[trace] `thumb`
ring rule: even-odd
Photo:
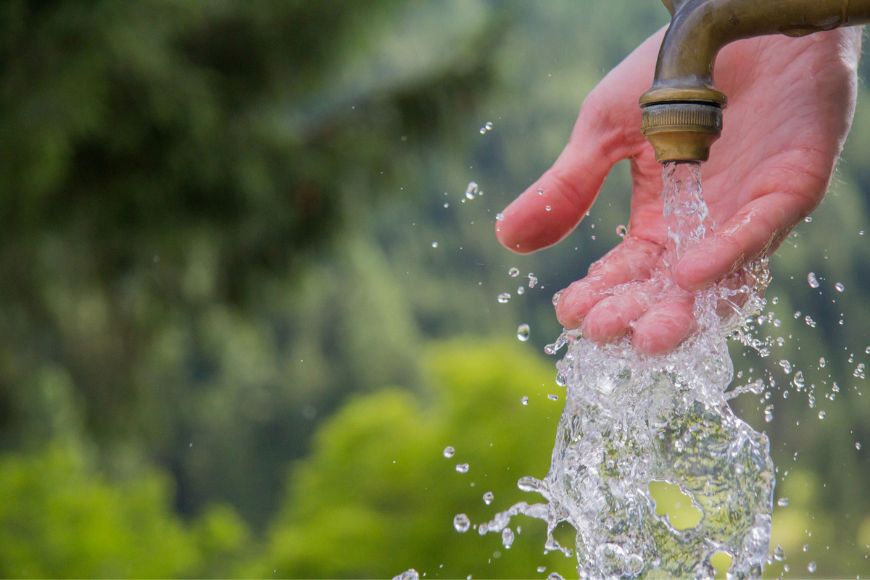
[[[503,215],[496,223],[496,236],[502,245],[516,253],[529,253],[554,244],[566,237],[577,225],[593,203],[604,181],[614,164],[628,155],[624,127],[631,123],[640,126],[640,112],[638,107],[637,120],[621,118],[613,123],[609,121],[607,112],[587,100],[582,109],[569,142],[552,167],[548,170],[503,211]]]

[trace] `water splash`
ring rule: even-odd
[[[558,429],[549,472],[543,481],[526,476],[517,483],[522,490],[539,494],[545,503],[518,503],[477,527],[480,534],[505,532],[512,517],[520,514],[546,521],[549,536],[544,550],[576,555],[580,577],[634,577],[652,572],[672,576],[710,576],[713,572],[711,559],[720,552],[731,557],[730,573],[737,576],[758,576],[767,557],[773,505],[774,472],[766,436],[756,432],[732,412],[727,401],[740,392],[758,392],[763,387],[756,383],[728,391],[734,373],[725,336],[729,334],[763,353],[764,346],[744,324],[750,312],[758,312],[764,304],[758,292],[769,280],[765,263],[757,263],[719,286],[694,296],[698,331],[674,352],[657,358],[638,355],[627,341],[602,347],[582,338],[576,331],[564,333],[544,350],[552,355],[567,345],[565,356],[556,366],[567,385],[567,399]],[[664,172],[664,213],[670,236],[663,270],[644,282],[637,282],[613,289],[614,295],[644,285],[655,300],[681,291],[671,281],[668,270],[686,250],[705,236],[710,224],[700,185],[700,168],[693,164],[668,164]],[[680,530],[664,515],[659,515],[649,486],[654,482],[673,484],[688,498],[701,516],[695,526]],[[559,545],[552,533],[564,521],[576,530],[576,550]]]

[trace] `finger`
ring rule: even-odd
[[[646,312],[650,305],[649,294],[650,288],[639,287],[635,290],[622,294],[604,298],[591,309],[583,321],[582,326],[583,336],[595,342],[602,343],[614,342],[625,336],[629,331],[631,323],[638,319]]]
[[[496,234],[499,241],[507,248],[518,253],[529,253],[557,243],[571,232],[590,208],[608,174],[615,163],[628,155],[620,128],[626,125],[625,119],[614,120],[619,126],[611,126],[610,116],[593,102],[586,101],[582,109],[571,139],[552,167],[502,212],[503,218],[496,223]]]
[[[697,328],[693,313],[694,296],[689,294],[670,297],[654,305],[634,324],[632,342],[636,350],[644,354],[655,355],[663,354],[672,350],[685,340]]]
[[[614,286],[634,281],[645,280],[649,278],[662,251],[662,246],[637,238],[629,237],[589,268],[588,276],[572,284],[563,291],[556,306],[556,315],[563,327],[570,329],[577,328],[591,308],[607,295]]]
[[[780,243],[797,222],[810,212],[817,202],[817,197],[789,193],[771,193],[758,198],[748,204],[729,219],[720,230],[688,249],[676,266],[674,277],[678,284],[686,290],[695,291],[708,286],[737,271],[743,264],[771,251]]]

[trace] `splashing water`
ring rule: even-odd
[[[519,481],[519,489],[541,495],[546,503],[519,503],[477,527],[480,534],[504,532],[513,516],[521,514],[546,521],[548,533],[545,551],[560,550],[570,557],[572,550],[557,543],[552,533],[564,521],[576,529],[576,555],[580,577],[634,577],[652,572],[672,576],[712,576],[711,558],[719,552],[731,556],[730,573],[739,576],[758,576],[767,557],[773,505],[774,474],[767,438],[736,417],[727,401],[741,392],[758,392],[761,387],[755,384],[726,392],[734,374],[725,336],[732,333],[746,345],[756,346],[742,322],[765,304],[758,292],[769,280],[764,263],[758,263],[718,286],[694,296],[698,331],[674,352],[654,358],[637,354],[628,342],[601,346],[584,339],[575,331],[567,332],[545,350],[551,355],[567,344],[567,352],[557,365],[558,373],[567,384],[567,399],[558,429],[549,472],[543,481],[526,476]],[[697,164],[667,164],[664,170],[664,214],[670,238],[664,266],[669,269],[689,246],[703,238],[709,226]],[[664,515],[658,515],[649,484],[657,481],[673,485],[688,497],[701,516],[694,527],[679,529]],[[679,293],[665,269],[648,281],[631,283],[612,290],[615,295],[645,284],[653,301]],[[723,312],[731,312],[727,321],[721,318]]]

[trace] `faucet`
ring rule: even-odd
[[[719,138],[722,130],[722,110],[727,102],[727,96],[714,87],[713,72],[717,53],[726,45],[737,40],[780,33],[796,37],[827,30],[870,22],[870,0],[662,0],[672,15],[672,20],[661,45],[653,85],[640,99],[643,134],[652,145],[658,162],[707,161],[711,145]]]

